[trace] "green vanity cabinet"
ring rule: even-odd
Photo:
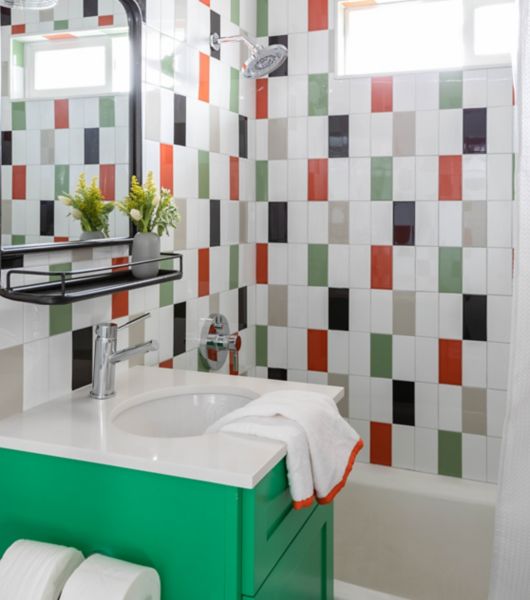
[[[23,538],[75,546],[88,555],[97,552],[153,567],[159,572],[162,582],[162,600],[333,600],[332,507],[313,507],[300,511],[293,510],[287,484],[285,461],[280,462],[252,491],[153,473],[12,450],[0,449],[0,556],[15,540]]]

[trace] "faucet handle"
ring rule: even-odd
[[[131,326],[146,320],[151,317],[151,313],[146,313],[142,315],[141,315],[118,327],[119,330],[130,327]]]

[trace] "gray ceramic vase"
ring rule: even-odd
[[[105,237],[104,233],[101,231],[84,231],[81,233],[80,240],[83,241],[87,241],[100,239],[104,239]]]
[[[153,233],[137,233],[133,239],[132,250],[132,262],[154,259],[160,257],[160,237]],[[132,266],[132,275],[138,279],[144,279],[154,277],[158,274],[160,266],[160,262],[155,262],[136,266]]]

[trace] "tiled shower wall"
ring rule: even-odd
[[[160,350],[145,357],[146,364],[189,369],[201,369],[197,351],[201,318],[219,310],[228,317],[233,331],[240,331],[243,341],[239,370],[243,373],[254,370],[255,245],[254,240],[254,128],[255,86],[239,78],[240,47],[222,49],[221,55],[210,56],[208,40],[211,30],[230,34],[245,30],[255,35],[256,12],[254,2],[201,2],[197,0],[148,0],[144,42],[144,90],[145,108],[144,155],[145,171],[153,170],[161,185],[172,189],[181,209],[182,221],[173,235],[163,240],[164,250],[181,250],[184,256],[184,279],[180,281],[63,307],[43,307],[0,300],[0,417],[28,408],[90,383],[94,324],[111,318],[121,324],[130,317],[149,311],[153,317],[142,325],[121,333],[120,347],[152,338],[160,340]],[[52,253],[26,256],[25,266],[49,266],[56,270],[94,265],[118,265],[125,260],[126,248],[118,247],[112,252],[97,250]],[[84,0],[83,7],[92,10],[97,2]]]
[[[267,80],[257,81],[256,116],[257,303],[257,373],[265,377],[345,385],[348,399],[341,408],[367,443],[361,459],[374,463],[479,480],[495,481],[506,396],[512,281],[512,201],[513,197],[512,80],[510,67],[468,71],[338,79],[333,76],[333,2],[325,0],[258,0],[258,34],[264,43],[284,42],[289,48],[289,64]]]

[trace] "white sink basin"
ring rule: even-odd
[[[203,435],[210,426],[223,416],[243,406],[253,399],[257,398],[257,394],[243,389],[207,389],[202,389],[174,392],[169,392],[139,399],[132,405],[123,407],[113,418],[113,424],[123,431],[140,436],[156,438],[167,438],[190,437]]]

